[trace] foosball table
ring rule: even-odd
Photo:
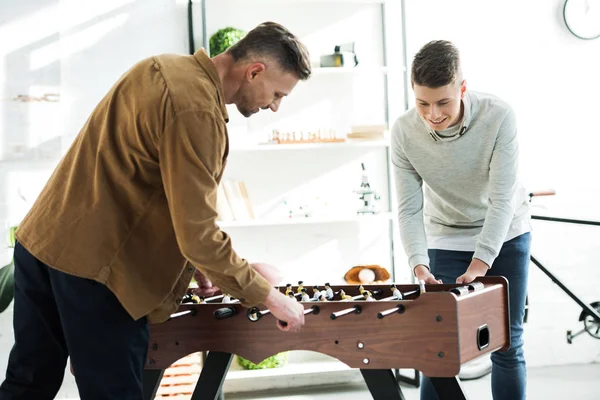
[[[507,350],[510,346],[508,284],[504,277],[482,277],[467,285],[436,284],[398,285],[387,284],[352,286],[347,285],[289,286],[278,289],[301,302],[305,308],[305,326],[297,333],[279,331],[273,316],[263,307],[245,308],[236,300],[223,293],[203,300],[187,294],[177,313],[163,323],[150,325],[150,342],[144,374],[144,399],[153,400],[165,369],[184,356],[200,351],[209,352],[191,399],[217,399],[234,354],[256,363],[278,353],[293,350],[309,350],[329,355],[353,368],[359,368],[374,400],[404,399],[393,369],[412,368],[430,377],[440,399],[467,399],[457,376],[462,364],[490,352]]]

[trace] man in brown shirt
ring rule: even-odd
[[[234,104],[246,118],[262,109],[276,111],[282,99],[291,92],[299,80],[307,79],[311,72],[307,50],[290,31],[275,23],[260,24],[226,52],[211,59],[202,49],[190,56],[162,55],[142,60],[122,76],[99,103],[16,232],[18,241],[14,254],[15,268],[14,324],[16,341],[10,356],[6,379],[0,387],[0,399],[53,399],[62,382],[66,360],[70,355],[81,399],[142,399],[142,374],[148,345],[148,322],[162,322],[177,309],[195,271],[209,289],[212,283],[249,306],[264,303],[278,320],[287,321],[287,327],[277,323],[282,331],[297,331],[304,324],[303,306],[278,292],[264,276],[272,269],[264,264],[251,264],[237,255],[227,234],[217,227],[216,196],[228,156],[227,113],[225,104]]]

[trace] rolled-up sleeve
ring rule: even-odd
[[[216,198],[227,138],[223,121],[218,121],[214,115],[205,111],[185,111],[173,117],[159,138],[159,163],[165,192],[178,245],[184,257],[224,292],[242,300],[242,304],[249,307],[262,303],[266,298],[271,288],[269,282],[259,274],[233,250],[231,238],[217,226]]]

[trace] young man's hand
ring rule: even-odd
[[[278,320],[277,325],[280,330],[288,332],[298,332],[304,324],[304,307],[298,301],[287,296],[282,293],[277,289],[272,288],[268,296],[264,303],[274,317]],[[286,324],[281,324],[282,321]]]
[[[488,265],[484,262],[474,257],[465,273],[457,278],[456,283],[459,284],[468,284],[472,282],[476,278],[481,276],[485,276],[489,269]]]
[[[422,280],[427,284],[443,284],[442,280],[438,279],[435,278],[435,277],[426,266],[422,265],[417,265],[414,269],[414,273],[416,277],[418,280]]]

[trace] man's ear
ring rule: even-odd
[[[250,64],[248,68],[247,67],[246,77],[249,81],[253,80],[258,75],[266,70],[266,67],[264,63],[256,62],[251,64]]]
[[[461,99],[463,99],[465,95],[466,91],[466,80],[463,80],[461,83],[460,91],[461,95]]]

